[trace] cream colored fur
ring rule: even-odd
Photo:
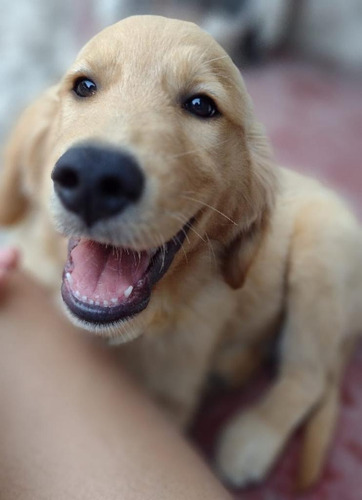
[[[265,348],[280,331],[279,371],[273,386],[262,399],[245,413],[235,415],[222,432],[217,453],[217,465],[224,478],[238,486],[263,479],[294,429],[311,416],[301,476],[303,486],[317,479],[333,427],[341,368],[347,358],[346,349],[353,342],[362,325],[362,234],[357,221],[337,196],[317,182],[274,165],[263,131],[255,120],[251,103],[237,68],[215,41],[193,24],[157,17],[131,17],[103,31],[88,43],[58,86],[51,89],[25,112],[10,141],[5,160],[0,188],[0,220],[4,225],[19,222],[27,268],[54,289],[59,289],[61,272],[66,256],[66,239],[55,232],[55,227],[67,236],[80,235],[117,245],[141,250],[160,245],[174,236],[191,216],[196,218],[183,246],[165,277],[155,286],[148,309],[118,327],[95,331],[117,344],[139,337],[119,349],[124,362],[181,425],[189,422],[209,374],[214,372],[233,385],[240,385],[262,361]],[[138,204],[121,214],[99,223],[86,233],[76,215],[66,212],[53,192],[49,174],[58,158],[71,146],[87,140],[130,150],[142,166],[147,180],[146,192]],[[214,120],[200,120],[182,110],[182,99],[198,93],[206,93],[214,99],[222,115]],[[98,93],[87,101],[77,99],[71,89],[77,76],[89,76],[98,83]],[[328,428],[329,432],[323,436],[315,430]],[[318,457],[310,467],[311,454]]]

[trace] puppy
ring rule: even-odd
[[[235,387],[244,381],[263,358],[265,347],[277,333],[281,334],[278,376],[268,393],[249,411],[234,416],[220,436],[216,462],[223,477],[237,486],[264,479],[294,429],[307,418],[306,435],[300,481],[305,486],[317,479],[335,422],[341,371],[362,324],[362,234],[358,223],[338,197],[317,182],[274,165],[264,133],[256,120],[240,73],[217,43],[194,24],[158,17],[142,16],[129,18],[104,30],[85,46],[64,78],[25,112],[13,134],[6,153],[0,189],[0,221],[4,226],[22,222],[19,232],[28,269],[56,290],[64,267],[61,291],[67,313],[74,323],[115,343],[128,343],[121,348],[123,361],[181,426],[191,419],[208,375],[213,372]]]

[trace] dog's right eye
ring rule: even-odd
[[[96,85],[91,79],[83,77],[76,79],[73,86],[73,91],[80,97],[84,98],[89,97],[95,94],[97,90],[97,86]]]
[[[183,104],[183,108],[191,114],[204,119],[212,118],[220,115],[220,114],[215,103],[211,98],[206,95],[201,94],[193,96],[187,100]]]

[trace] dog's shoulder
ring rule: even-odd
[[[318,204],[321,208],[328,206],[330,210],[334,210],[344,213],[349,213],[351,217],[353,212],[345,199],[330,187],[320,178],[304,175],[296,171],[280,167],[279,170],[279,184],[278,199],[279,205],[287,210],[292,214],[295,214],[309,206],[313,205],[315,208]]]

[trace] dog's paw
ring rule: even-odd
[[[283,444],[283,437],[255,412],[251,411],[232,420],[222,432],[216,458],[216,465],[221,475],[225,481],[235,487],[239,487],[260,482],[266,476],[278,455]]]

